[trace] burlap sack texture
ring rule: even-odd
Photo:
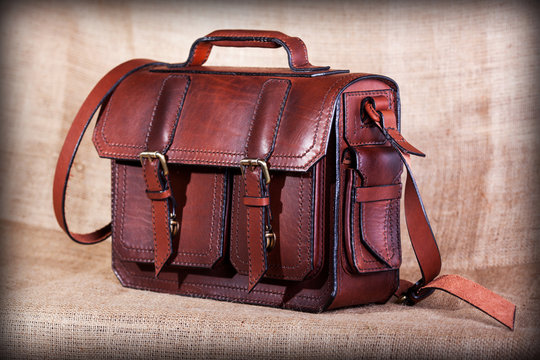
[[[9,5],[2,3],[2,64],[1,71],[2,147],[0,165],[2,179],[1,348],[4,357],[85,358],[334,358],[530,358],[537,352],[538,308],[538,172],[538,15],[536,9],[523,3],[481,2],[426,3],[422,2],[274,2],[266,4],[207,2],[137,2],[133,3],[25,2]],[[146,292],[122,288],[110,269],[110,241],[89,247],[73,244],[57,227],[51,207],[51,186],[56,159],[71,120],[92,86],[112,67],[128,58],[143,57],[172,62],[184,61],[193,40],[218,28],[276,29],[305,40],[312,63],[391,76],[401,85],[403,134],[429,156],[412,162],[443,256],[443,273],[459,273],[484,285],[518,304],[516,329],[513,333],[468,305],[440,292],[412,309],[393,304],[365,306],[319,314],[311,314]],[[74,171],[69,196],[69,217],[75,230],[84,231],[105,223],[110,215],[108,161],[98,159],[89,140],[85,142]],[[216,49],[209,62],[216,65],[287,66],[282,49]],[[404,261],[402,277],[415,280],[418,273],[403,226]]]

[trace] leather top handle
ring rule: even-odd
[[[275,48],[282,47],[286,50],[290,69],[297,72],[316,71],[321,71],[328,70],[330,66],[315,66],[309,63],[306,46],[300,38],[296,37],[292,37],[277,31],[255,30],[217,30],[195,41],[191,48],[189,56],[184,66],[202,66],[207,60],[213,46],[228,47],[246,47]]]

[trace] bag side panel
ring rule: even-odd
[[[366,79],[355,82],[346,89],[340,99],[337,124],[337,145],[340,158],[337,164],[339,168],[339,191],[338,200],[340,211],[338,215],[338,239],[336,264],[337,292],[330,308],[336,308],[368,303],[385,303],[397,288],[399,266],[401,262],[401,250],[399,236],[399,199],[362,203],[356,202],[355,189],[365,185],[366,174],[372,182],[367,185],[400,184],[401,164],[398,155],[393,153],[377,128],[361,122],[360,108],[361,98],[357,94],[362,92],[367,96],[372,93],[391,94],[397,120],[398,98],[397,87],[387,80],[379,79]],[[358,157],[353,148],[365,150]],[[398,123],[392,125],[398,129]]]

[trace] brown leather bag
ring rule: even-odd
[[[303,41],[276,31],[219,30],[195,41],[185,64],[169,64],[146,60],[131,60],[113,69],[96,85],[78,112],[59,156],[54,182],[54,208],[59,224],[73,240],[86,244],[99,242],[112,234],[113,269],[123,286],[134,288],[315,312],[366,303],[384,303],[395,293],[405,304],[414,304],[439,289],[452,293],[484,311],[508,327],[513,329],[515,306],[498,295],[457,275],[438,276],[441,265],[438,249],[409,164],[409,155],[424,155],[401,136],[399,90],[395,82],[386,77],[310,65]],[[69,230],[64,213],[67,180],[82,136],[98,108],[100,112],[92,139],[100,157],[112,160],[112,224],[89,234],[75,234]],[[285,48],[290,69],[203,67],[213,46]],[[414,284],[398,279],[401,260],[399,215],[403,164],[407,173],[404,195],[407,226],[423,277]]]

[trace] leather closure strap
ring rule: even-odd
[[[166,153],[172,142],[181,114],[183,104],[190,82],[189,77],[182,75],[171,75],[164,79],[157,99],[155,104],[146,138],[146,151],[140,154],[146,186],[147,197],[151,200],[154,249],[154,261],[156,278],[172,253],[172,238],[175,234],[176,215],[175,202],[169,179],[166,161]]]
[[[152,221],[154,245],[154,255],[155,275],[157,276],[172,253],[171,218],[174,213],[174,199],[170,190],[170,185],[168,175],[164,175],[163,170],[159,161],[155,159],[143,158],[142,163],[144,177],[147,188],[146,194],[152,201]],[[155,194],[162,194],[162,196],[155,196]]]
[[[270,208],[268,162],[273,151],[282,115],[291,85],[290,80],[278,79],[269,79],[262,86],[254,111],[245,148],[245,158],[241,163],[242,172],[244,181],[244,197],[243,201],[246,206],[248,264],[249,268],[248,283],[248,291],[252,290],[267,271],[267,238],[270,237],[275,240],[275,236],[272,231]]]
[[[106,74],[95,86],[85,100],[74,119],[66,137],[59,156],[55,172],[53,187],[53,204],[56,218],[59,225],[73,241],[83,244],[91,244],[96,243],[105,239],[111,234],[111,224],[109,223],[100,229],[86,234],[74,233],[70,231],[65,214],[66,193],[71,169],[77,152],[82,139],[96,112],[106,101],[119,84],[127,77],[133,73],[146,67],[154,65],[162,65],[164,64],[145,59],[134,59],[121,64],[116,67]]]
[[[384,114],[390,115],[386,111],[388,106],[387,102],[372,98],[366,102],[363,110],[380,129],[400,156],[406,168],[407,172],[404,201],[406,221],[410,239],[423,277],[414,284],[405,280],[400,280],[400,286],[395,295],[398,297],[399,301],[409,305],[413,305],[431,295],[435,289],[443,290],[469,303],[513,330],[515,315],[515,305],[496,294],[474,282],[457,275],[445,275],[438,277],[441,267],[440,253],[415,180],[411,171],[409,154],[425,155],[406,141],[396,129],[389,129],[384,127]],[[374,106],[381,106],[380,110]]]
[[[267,270],[267,264],[266,241],[265,234],[267,230],[271,231],[269,202],[268,195],[268,187],[265,182],[261,167],[251,167],[244,170],[244,203],[251,201],[249,199],[267,197],[267,205],[257,205],[252,203],[246,207],[246,211],[247,233],[246,232],[248,255],[249,276],[248,283],[248,290],[251,291],[260,280]]]

